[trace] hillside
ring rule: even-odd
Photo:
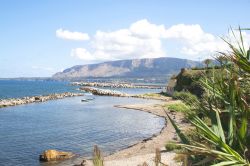
[[[181,68],[188,68],[202,65],[200,62],[183,59],[174,58],[166,57],[162,57],[164,58],[144,59],[122,60],[105,62],[97,64],[81,65],[74,66],[63,71],[57,73],[52,76],[52,78],[57,79],[63,79],[86,78],[93,78],[100,77],[104,78],[113,77],[137,77],[141,78],[146,77],[163,77],[168,76],[172,74],[178,73]]]
[[[174,90],[179,92],[182,91],[188,91],[193,94],[199,97],[201,97],[204,91],[203,88],[198,82],[201,78],[205,76],[209,78],[213,77],[217,78],[217,79],[221,77],[221,71],[220,66],[215,66],[213,70],[213,68],[207,68],[209,69],[204,68],[188,69],[184,69],[179,72],[178,75],[172,77],[170,83],[174,82],[174,84],[172,85],[168,85],[173,88],[174,88]]]

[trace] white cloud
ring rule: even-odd
[[[164,25],[156,25],[149,22],[145,19],[138,21],[132,24],[129,29],[133,35],[144,38],[160,38],[164,37],[165,33],[166,33],[166,29]]]
[[[71,54],[72,57],[76,57],[80,59],[91,61],[94,61],[95,59],[95,57],[90,54],[86,49],[82,48],[74,48],[76,49],[72,49]]]
[[[70,40],[88,40],[90,39],[88,34],[86,33],[76,32],[72,32],[67,30],[63,30],[61,27],[60,29],[56,30],[56,36],[59,38]]]
[[[105,32],[100,30],[96,32],[91,41],[91,47],[88,51],[84,48],[76,48],[71,51],[71,56],[77,57],[83,60],[88,61],[95,61],[118,60],[123,59],[146,58],[154,58],[159,57],[166,56],[165,50],[167,50],[168,46],[163,46],[162,42],[165,40],[170,41],[174,41],[179,43],[180,47],[179,52],[175,52],[175,56],[181,54],[182,58],[193,59],[198,59],[201,57],[205,58],[206,57],[213,55],[214,52],[219,50],[224,51],[228,48],[224,41],[223,42],[221,38],[210,33],[205,32],[200,25],[196,24],[192,25],[180,24],[174,25],[168,28],[163,25],[159,25],[151,23],[148,20],[144,19],[131,24],[128,28],[118,30],[109,32]],[[244,34],[246,37],[250,39],[250,35]]]
[[[166,55],[164,51],[163,51],[161,39],[159,37],[157,25],[151,24],[146,20],[141,20],[131,25],[131,27],[127,29],[121,29],[116,31],[108,32],[101,31],[97,31],[92,41],[92,51],[86,53],[86,49],[77,52],[74,48],[71,53],[72,56],[79,57],[82,59],[87,61],[91,59],[90,56],[94,59],[98,61],[113,60],[127,59],[142,58],[152,58],[161,57]],[[145,25],[147,29],[143,33],[138,30]],[[163,31],[160,26],[159,30]],[[147,32],[153,32],[150,34]]]
[[[194,56],[200,54],[210,54],[210,55],[214,52],[218,50],[224,50],[227,48],[225,43],[218,37],[212,34],[204,32],[200,25],[197,24],[193,25],[178,24],[166,29],[165,38],[171,39],[175,39],[181,41],[182,44],[181,53]]]

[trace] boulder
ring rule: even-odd
[[[39,96],[35,96],[35,101],[39,101],[40,99],[40,97]]]
[[[53,161],[68,159],[74,156],[74,154],[70,152],[66,152],[54,150],[47,150],[45,151],[41,154],[39,158],[40,160],[41,161],[46,161],[44,162]]]

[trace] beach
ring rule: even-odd
[[[70,159],[47,164],[64,165],[80,165],[84,159],[86,165],[92,166],[91,153],[94,144],[99,145],[104,157],[104,165],[111,166],[139,165],[146,161],[148,165],[154,165],[155,150],[157,148],[161,150],[162,162],[169,165],[177,165],[174,159],[175,153],[165,151],[165,145],[168,141],[177,140],[177,136],[174,129],[166,117],[166,112],[183,128],[188,125],[183,123],[183,118],[180,113],[172,112],[163,109],[162,105],[178,102],[170,97],[167,97],[159,93],[130,93],[117,91],[117,88],[111,89],[105,89],[86,87],[82,93],[70,92],[19,98],[5,99],[1,100],[3,106],[9,108],[1,108],[7,110],[14,111],[15,116],[29,115],[33,119],[40,118],[36,120],[38,126],[46,126],[51,130],[42,130],[38,129],[33,141],[29,136],[30,143],[38,141],[43,138],[43,146],[33,152],[32,155],[43,152],[41,150],[53,149],[72,152],[77,155]],[[44,138],[48,137],[53,138],[53,142],[63,135],[67,133],[67,139],[63,139],[64,144],[60,144],[56,145],[51,143],[51,139]],[[27,161],[27,163],[35,163],[40,164],[34,156]],[[30,118],[26,120],[25,132],[30,129],[28,123],[31,123]],[[6,111],[5,114],[8,115],[8,119],[14,115],[10,112]],[[97,128],[91,128],[81,127],[78,125],[89,126],[97,126]],[[70,127],[72,129],[77,128],[78,132],[74,130],[65,130]],[[103,135],[103,132],[108,130],[110,134]],[[41,118],[51,122],[45,124]],[[119,118],[116,120],[110,117],[111,115]],[[89,133],[94,133],[91,138],[88,138]],[[69,121],[71,125],[61,122],[65,121]],[[119,133],[120,130],[124,130],[121,136]],[[14,106],[17,105],[23,105],[10,108],[9,106]],[[42,134],[43,132],[47,132],[47,136]],[[86,92],[94,94],[89,96]],[[43,112],[42,117],[38,112]],[[59,123],[60,127],[54,128]],[[51,133],[50,131],[61,131]],[[137,92],[137,88],[132,91]],[[108,124],[99,126],[98,124]],[[99,142],[94,143],[95,139]],[[27,104],[29,103],[38,103],[36,104]],[[71,123],[74,118],[74,124]],[[114,136],[107,137],[111,134]],[[86,100],[90,98],[94,100]],[[8,121],[4,122],[8,125]],[[16,133],[19,135],[24,133]],[[126,139],[125,143],[122,139]],[[60,114],[60,117],[56,116]],[[106,141],[104,138],[108,138]]]
[[[165,152],[165,144],[169,141],[177,140],[178,139],[175,131],[171,124],[170,124],[167,119],[165,125],[160,132],[161,133],[156,133],[151,137],[143,140],[125,149],[116,152],[110,155],[104,157],[104,165],[109,166],[133,166],[142,165],[144,161],[150,166],[154,166],[155,151],[158,147],[161,151],[162,164],[163,163],[169,166],[177,166],[182,164],[178,163],[174,160],[175,154],[174,152]],[[115,105],[115,107],[136,110],[150,113],[161,117],[166,118],[166,112],[173,118],[180,128],[185,129],[189,126],[183,120],[183,116],[181,113],[171,112],[168,110],[164,110],[161,105],[166,102],[160,101],[156,104],[139,104],[119,105]],[[75,164],[78,163],[85,159],[80,157],[71,164]],[[92,166],[92,160],[87,159],[85,164],[88,166]],[[175,103],[180,101],[169,100],[168,103]],[[64,163],[60,165],[65,165]]]

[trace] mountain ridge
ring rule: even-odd
[[[83,78],[92,78],[103,77],[103,78],[112,77],[159,77],[177,73],[182,68],[187,68],[200,66],[203,64],[200,62],[191,60],[169,57],[162,57],[160,58],[153,58],[135,59],[127,60],[109,61],[95,64],[79,65],[74,66],[66,69],[61,72],[55,73],[51,78],[58,79],[62,79]]]

